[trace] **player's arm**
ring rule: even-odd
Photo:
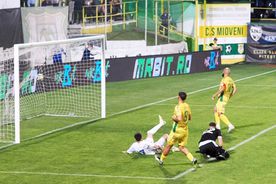
[[[173,114],[175,115],[172,116],[172,120],[177,123],[183,120],[183,118],[182,114],[178,115]]]
[[[221,83],[221,84],[218,91],[214,94],[213,93],[212,100],[215,100],[216,96],[217,97],[224,91],[226,87],[224,83]]]
[[[127,151],[121,151],[126,154],[131,154],[135,151],[134,148],[133,144],[132,144]]]
[[[184,121],[191,120],[192,116],[191,118],[191,111],[189,105],[187,105],[187,111],[184,112],[184,114],[179,110],[178,109],[176,115],[174,115],[172,116],[172,120],[177,123],[184,120]]]
[[[192,117],[192,115],[191,110],[189,104],[187,108],[188,110],[188,120],[191,121]]]
[[[184,121],[185,121],[189,120],[189,122],[192,118],[191,114],[192,116],[191,110],[189,105],[187,105],[186,108],[186,112],[184,112]]]
[[[223,140],[222,135],[220,130],[218,130],[218,134],[216,135],[218,135],[217,140],[218,138],[218,144],[221,148],[223,145]]]
[[[237,88],[235,84],[233,84],[233,90],[231,94],[231,97],[235,95],[237,91]]]
[[[221,148],[223,145],[223,140],[222,136],[218,136],[218,144]]]
[[[179,106],[176,106],[174,112],[173,117],[172,115],[172,120],[176,123],[177,123],[183,120],[183,116],[181,110]]]

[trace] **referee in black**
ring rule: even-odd
[[[228,152],[223,149],[223,140],[221,132],[219,129],[216,129],[216,125],[213,121],[209,124],[209,128],[205,131],[203,133],[199,142],[199,152],[204,155],[208,158],[212,157],[217,159],[218,160],[226,160],[230,156]]]

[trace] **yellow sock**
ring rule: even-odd
[[[162,153],[160,160],[162,161],[166,159],[166,156],[163,154]]]
[[[227,117],[223,114],[221,114],[220,117],[221,120],[228,126],[231,124]]]
[[[193,155],[190,153],[189,153],[186,155],[188,159],[192,162],[194,159]]]

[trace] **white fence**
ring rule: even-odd
[[[122,57],[130,57],[140,55],[154,55],[167,54],[171,54],[183,52],[188,52],[187,42],[184,42],[169,44],[154,46],[146,46],[146,41],[142,40],[140,41],[107,41],[107,43],[106,58],[115,57],[119,58]]]

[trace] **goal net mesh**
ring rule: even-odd
[[[103,39],[96,39],[90,38],[72,39],[65,42],[53,42],[23,46],[19,46],[18,54],[19,64],[19,83],[20,89],[14,88],[14,58],[4,59],[0,60],[0,117],[1,121],[0,132],[0,138],[1,142],[10,142],[14,141],[15,127],[14,109],[17,104],[14,99],[14,94],[15,90],[19,90],[20,98],[20,120],[28,119],[41,116],[55,116],[78,117],[88,117],[92,119],[101,118],[102,100],[101,79],[101,64],[103,60]]]

